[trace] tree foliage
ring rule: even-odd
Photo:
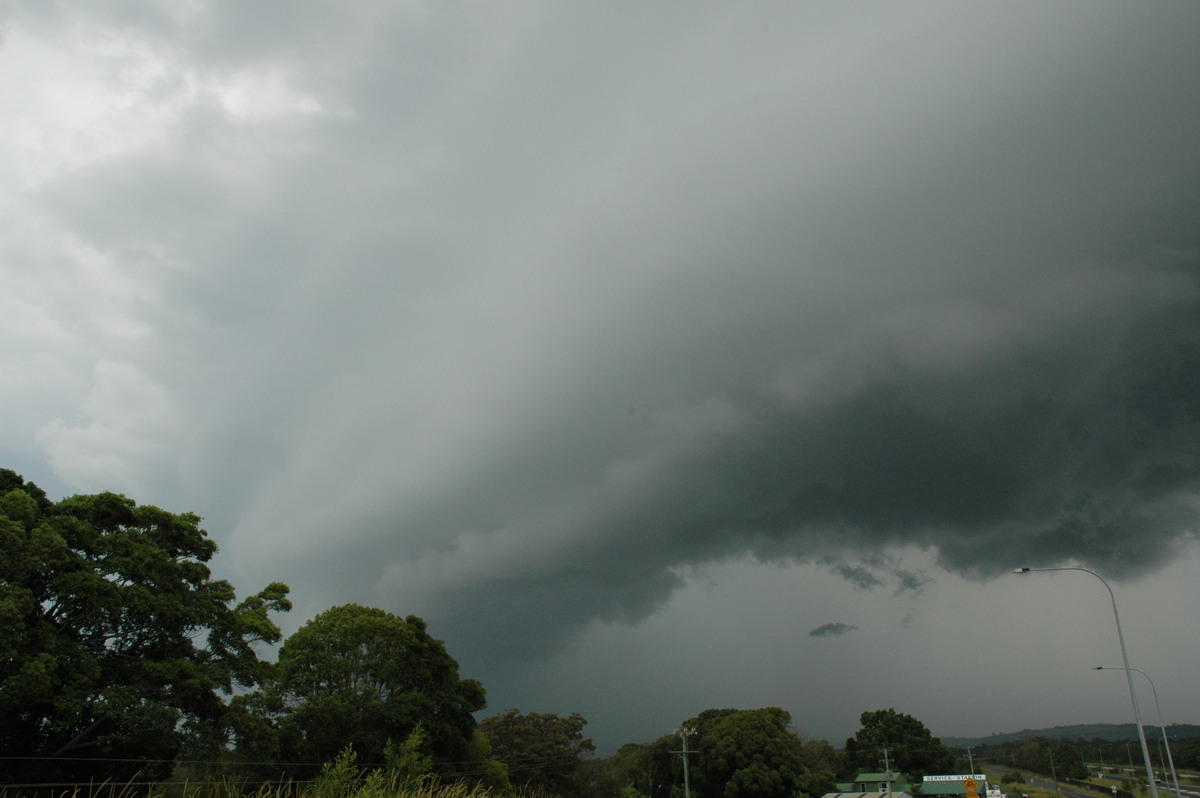
[[[675,787],[681,783],[682,763],[680,756],[676,752],[680,743],[676,735],[665,735],[652,742],[639,744],[632,743],[624,745],[611,757],[604,761],[605,781],[609,788],[607,792],[596,793],[607,796],[620,795],[635,795],[650,798],[670,798]]]
[[[802,791],[808,771],[800,757],[801,741],[790,729],[791,715],[777,706],[752,710],[709,710],[696,719],[695,728],[699,734],[698,754],[694,769],[696,792],[702,798],[789,798]]]
[[[689,771],[693,796],[779,795],[788,798],[817,797],[836,790],[835,775],[841,756],[824,739],[803,740],[790,730],[790,715],[777,707],[758,710],[708,709],[680,725],[687,730]],[[628,743],[606,759],[584,759],[573,795],[583,798],[679,798],[683,793],[683,739],[678,730],[648,743]],[[722,755],[724,762],[714,762],[712,754]]]
[[[1074,745],[1062,740],[1048,740],[1042,736],[1029,739],[1012,741],[990,746],[980,752],[981,757],[1011,765],[1017,768],[1049,777],[1082,779],[1087,777],[1087,769],[1078,751]]]
[[[591,740],[583,736],[583,728],[587,722],[582,715],[575,713],[565,717],[550,713],[521,713],[516,707],[480,721],[479,728],[490,742],[493,756],[506,765],[510,782],[519,787],[526,787],[531,791],[541,790],[552,795],[572,796],[580,793],[579,776],[583,759],[594,752],[595,747]]]
[[[424,620],[412,615],[404,619],[380,609],[350,604],[332,608],[314,617],[283,643],[276,666],[258,691],[236,699],[238,750],[248,760],[296,762],[293,774],[307,775],[306,766],[332,761],[349,745],[365,765],[383,764],[390,743],[399,744],[420,728],[435,768],[444,773],[468,759],[474,750],[474,712],[485,706],[485,691],[477,680],[460,678],[457,664],[440,641],[429,635]]]
[[[238,604],[231,584],[213,579],[206,564],[218,550],[193,513],[174,514],[112,493],[72,497],[53,504],[38,487],[8,469],[1,469],[0,486],[0,755],[9,757],[7,775],[17,783],[127,778],[138,772],[150,777],[166,770],[187,734],[223,738],[227,722],[225,695],[257,684],[267,668],[258,658],[254,644],[276,642],[281,634],[268,613],[290,609],[286,586],[277,582]]]
[[[831,782],[841,766],[841,757],[825,739],[814,738],[803,741],[800,751],[801,759],[805,766],[815,772],[828,772]]]
[[[1200,769],[1200,738],[1192,738],[1177,744],[1177,746],[1171,750],[1175,751],[1173,758],[1177,767],[1181,768],[1196,769]]]
[[[814,739],[803,741],[799,751],[800,759],[807,772],[801,780],[801,792],[814,798],[836,790],[837,774],[841,767],[842,755],[834,750],[825,739]]]
[[[846,744],[846,776],[851,778],[858,772],[878,772],[884,769],[885,759],[892,770],[905,774],[914,784],[926,775],[951,773],[955,764],[955,756],[923,723],[909,715],[887,709],[863,712],[860,717],[861,728]]]

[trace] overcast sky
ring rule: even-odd
[[[354,601],[425,618],[468,675],[485,683],[490,711],[582,712],[602,753],[669,732],[704,708],[783,706],[803,734],[842,743],[864,710],[896,707],[945,737],[1132,718],[1123,678],[1090,668],[1122,664],[1107,592],[1085,572],[1011,575],[1014,566],[1082,565],[1104,574],[1116,593],[1133,665],[1154,676],[1167,722],[1200,722],[1200,133],[1200,4],[1192,2],[407,2],[9,1],[0,6],[0,462],[59,496],[107,490],[200,516],[221,549],[213,567],[247,593],[278,579],[294,588],[288,631],[332,605]]]

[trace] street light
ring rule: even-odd
[[[1135,720],[1148,779],[1148,784],[1152,798],[1158,798],[1154,774],[1144,730],[1140,719],[1140,715],[1126,648],[1122,632],[1114,594],[1107,582],[1100,575],[1089,569],[1078,566],[1062,566],[1037,568],[1026,567],[1015,569],[1013,573],[1020,574],[1035,572],[1064,571],[1080,571],[1090,574],[1099,580],[1109,592],[1129,690]]]
[[[1135,668],[1128,669],[1141,674],[1150,683],[1162,734],[1163,740],[1167,750],[1167,760],[1170,768],[1176,796],[1182,798],[1179,783],[1170,748],[1169,741],[1155,687],[1153,680],[1142,670]],[[1095,666],[1094,670],[1125,670],[1121,668],[1099,666]]]

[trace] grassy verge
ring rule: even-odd
[[[233,783],[171,785],[167,786],[145,785],[120,785],[103,784],[60,790],[43,790],[36,793],[36,798],[550,798],[543,795],[501,792],[482,786],[471,786],[460,783],[438,783],[430,778],[400,783],[373,780],[369,777],[350,791],[323,790],[318,783],[299,791],[289,784],[261,788],[247,793],[241,785]],[[30,798],[33,794],[15,790],[0,790],[0,798]]]

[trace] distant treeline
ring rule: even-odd
[[[1118,742],[1137,739],[1137,730],[1134,723],[1121,724],[1086,724],[1068,725],[1039,729],[1028,729],[1007,733],[995,733],[987,736],[971,738],[965,737],[940,737],[943,743],[952,748],[970,748],[1038,738],[1071,741],[1081,740]],[[1171,724],[1166,727],[1169,739],[1176,741],[1200,737],[1200,725],[1190,724]],[[1158,727],[1147,725],[1147,732],[1153,731],[1158,735]]]

